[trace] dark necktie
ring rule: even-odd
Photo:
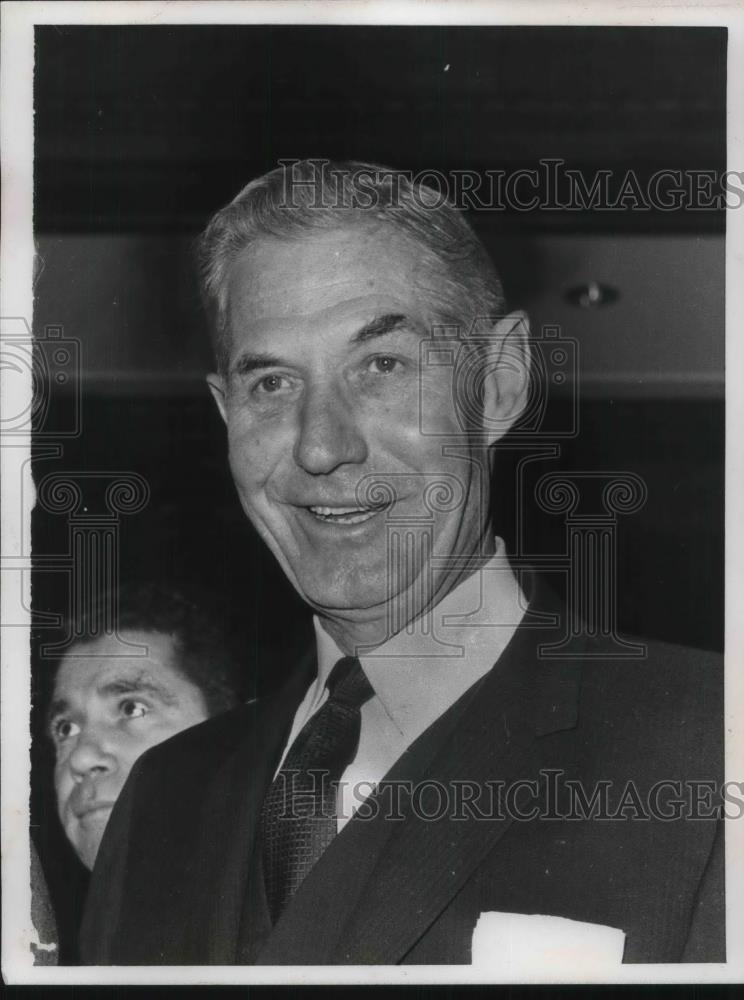
[[[344,657],[334,666],[326,684],[330,697],[304,726],[294,741],[264,800],[261,819],[263,863],[267,898],[272,921],[276,922],[284,908],[337,832],[337,784],[346,768],[354,759],[358,747],[361,723],[360,707],[375,694],[357,658]]]

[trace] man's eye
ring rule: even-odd
[[[148,706],[143,702],[132,699],[125,699],[120,703],[119,708],[122,715],[129,719],[140,718],[147,714],[149,710]]]
[[[381,355],[371,359],[368,369],[371,373],[375,374],[390,375],[401,366],[401,362],[396,357]]]
[[[63,742],[77,735],[80,731],[80,726],[68,719],[62,718],[53,722],[51,728],[53,740],[57,743]]]
[[[276,374],[272,374],[261,377],[255,385],[254,390],[260,393],[272,394],[287,388],[289,384],[289,380],[284,376]]]

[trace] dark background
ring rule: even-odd
[[[42,340],[51,324],[79,343],[79,376],[53,389],[41,429],[50,439],[69,422],[71,393],[81,396],[78,434],[64,438],[62,456],[44,459],[37,444],[35,477],[56,471],[134,471],[146,479],[152,494],[145,510],[120,521],[120,576],[198,581],[230,610],[245,651],[245,695],[270,689],[309,634],[309,617],[244,519],[229,476],[223,429],[202,381],[210,358],[191,267],[191,243],[213,211],[280,158],[311,156],[371,160],[407,169],[514,170],[556,156],[590,177],[598,170],[633,171],[641,181],[659,169],[725,170],[726,32],[722,29],[648,28],[124,27],[37,27],[35,86],[35,229],[39,251],[34,328]],[[648,485],[645,508],[619,523],[619,624],[624,631],[710,649],[723,648],[723,213],[719,211],[588,211],[472,212],[469,216],[501,267],[513,305],[526,306],[536,327],[555,322],[580,346],[580,433],[535,470],[635,471]],[[74,959],[73,929],[86,881],[58,829],[49,782],[50,757],[40,732],[41,707],[55,661],[38,650],[57,634],[43,616],[65,614],[71,583],[64,571],[41,564],[68,553],[68,518],[37,509],[34,515],[34,677],[36,696],[32,810],[35,835],[61,920],[63,959]],[[495,524],[513,550],[515,542],[515,466],[521,452],[504,448],[498,461]],[[525,555],[564,552],[564,525],[527,504]],[[580,310],[566,301],[569,289],[596,279],[618,291],[617,302],[600,310]],[[557,423],[571,404],[565,395],[555,399]]]

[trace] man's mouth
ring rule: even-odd
[[[82,820],[100,813],[110,811],[113,807],[114,803],[111,801],[93,801],[74,807],[73,810],[78,820]]]
[[[322,522],[343,525],[353,525],[360,524],[370,519],[382,510],[384,506],[369,507],[347,506],[322,506],[318,505],[306,507],[317,520]]]

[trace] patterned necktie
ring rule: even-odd
[[[326,684],[330,697],[304,726],[294,741],[264,800],[261,819],[263,861],[267,898],[272,920],[274,924],[284,908],[337,832],[337,784],[346,768],[354,759],[358,747],[361,723],[360,707],[375,694],[357,658],[344,657],[334,666]]]

